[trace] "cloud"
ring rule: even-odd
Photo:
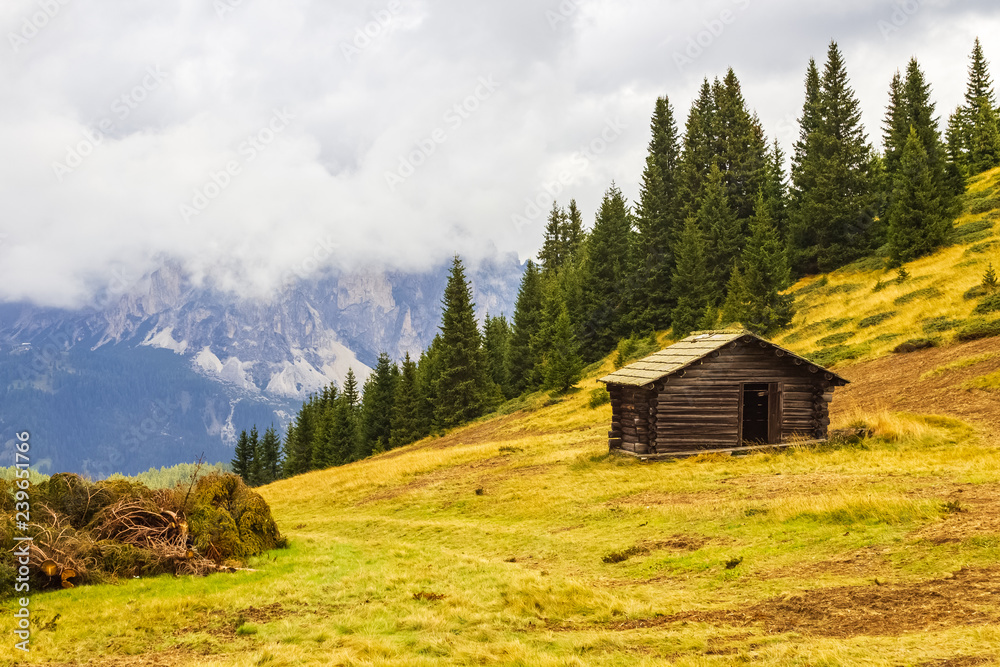
[[[411,270],[427,268],[458,251],[473,262],[499,251],[535,252],[553,192],[563,204],[575,196],[590,221],[610,180],[636,198],[654,98],[669,93],[681,126],[702,77],[720,76],[732,65],[768,133],[790,147],[802,101],[802,81],[809,56],[822,60],[831,37],[842,45],[870,135],[877,142],[889,78],[915,54],[928,73],[942,117],[961,101],[968,53],[978,33],[993,63],[1000,59],[1000,11],[992,3],[943,1],[806,3],[729,0],[701,3],[515,0],[507,3],[389,0],[352,4],[297,0],[279,4],[253,0],[185,0],[168,4],[146,0],[15,0],[0,8],[0,25],[7,37],[0,77],[0,298],[77,307],[130,275],[140,275],[170,258],[197,277],[246,295],[264,295],[319,258],[327,267],[348,270],[371,265]]]

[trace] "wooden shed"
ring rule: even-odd
[[[707,450],[726,450],[765,445],[779,445],[794,440],[826,440],[829,423],[829,406],[835,388],[849,381],[746,330],[700,331],[661,351],[601,378],[610,393],[613,414],[609,448],[641,456],[686,454]]]

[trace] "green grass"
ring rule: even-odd
[[[950,371],[957,370],[973,366],[1000,357],[1000,353],[983,353],[985,354],[976,355],[960,359],[937,367],[922,374],[921,379],[933,378],[944,374]]]
[[[987,295],[980,285],[987,264],[1000,265],[1000,236],[995,222],[1000,211],[997,207],[1000,169],[973,178],[965,198],[966,211],[956,220],[952,243],[929,255],[904,264],[907,280],[899,281],[897,271],[885,269],[884,258],[870,257],[828,274],[803,278],[789,289],[795,300],[796,313],[790,326],[774,336],[775,341],[802,355],[813,355],[817,362],[838,363],[860,361],[887,355],[900,340],[912,339],[917,333],[934,334],[944,344],[1000,335],[1000,329],[994,320],[995,303],[981,300]],[[830,336],[856,334],[837,343]]]
[[[990,373],[973,379],[963,383],[962,388],[968,390],[981,390],[995,392],[1000,392],[1000,372]]]
[[[940,545],[921,539],[920,532],[946,521],[950,486],[1000,483],[1000,460],[959,421],[884,413],[849,416],[849,423],[864,422],[875,434],[862,442],[790,449],[735,458],[716,455],[652,464],[606,453],[607,407],[589,408],[593,378],[577,393],[554,405],[494,418],[357,464],[301,476],[262,488],[292,546],[252,560],[253,571],[195,579],[166,577],[33,595],[33,613],[40,624],[60,615],[56,630],[38,631],[29,662],[163,654],[187,664],[429,664],[585,665],[730,664],[733,654],[710,654],[707,647],[723,638],[759,664],[895,664],[945,656],[950,644],[982,642],[988,627],[970,626],[923,634],[919,643],[880,637],[831,639],[699,623],[620,631],[618,624],[696,609],[738,609],[795,589],[868,585],[874,575],[902,582],[943,576],[961,567],[986,567],[998,556],[995,539]],[[881,555],[877,569],[850,574],[824,570],[822,565],[872,548]],[[12,616],[5,612],[0,631],[7,631]]]

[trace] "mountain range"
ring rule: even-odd
[[[117,472],[128,474],[203,457],[210,462],[230,460],[236,433],[256,424],[261,430],[272,423],[282,431],[307,395],[332,382],[340,383],[351,367],[362,383],[381,351],[399,361],[407,353],[416,358],[438,331],[448,263],[419,274],[388,271],[330,274],[286,284],[269,299],[247,298],[194,283],[179,266],[168,262],[152,273],[98,297],[98,304],[76,310],[54,309],[23,303],[0,304],[0,426],[7,437],[24,430],[32,432],[33,462],[42,472],[71,471],[98,478]],[[523,267],[515,255],[484,262],[468,271],[479,316],[512,312]],[[3,444],[4,458],[13,462],[13,439]]]

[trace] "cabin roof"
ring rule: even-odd
[[[697,332],[662,350],[620,369],[598,380],[603,383],[636,386],[646,386],[699,361],[735,340],[749,336],[768,345],[792,358],[831,374],[839,383],[848,384],[847,380],[792,352],[743,329],[704,331]]]

